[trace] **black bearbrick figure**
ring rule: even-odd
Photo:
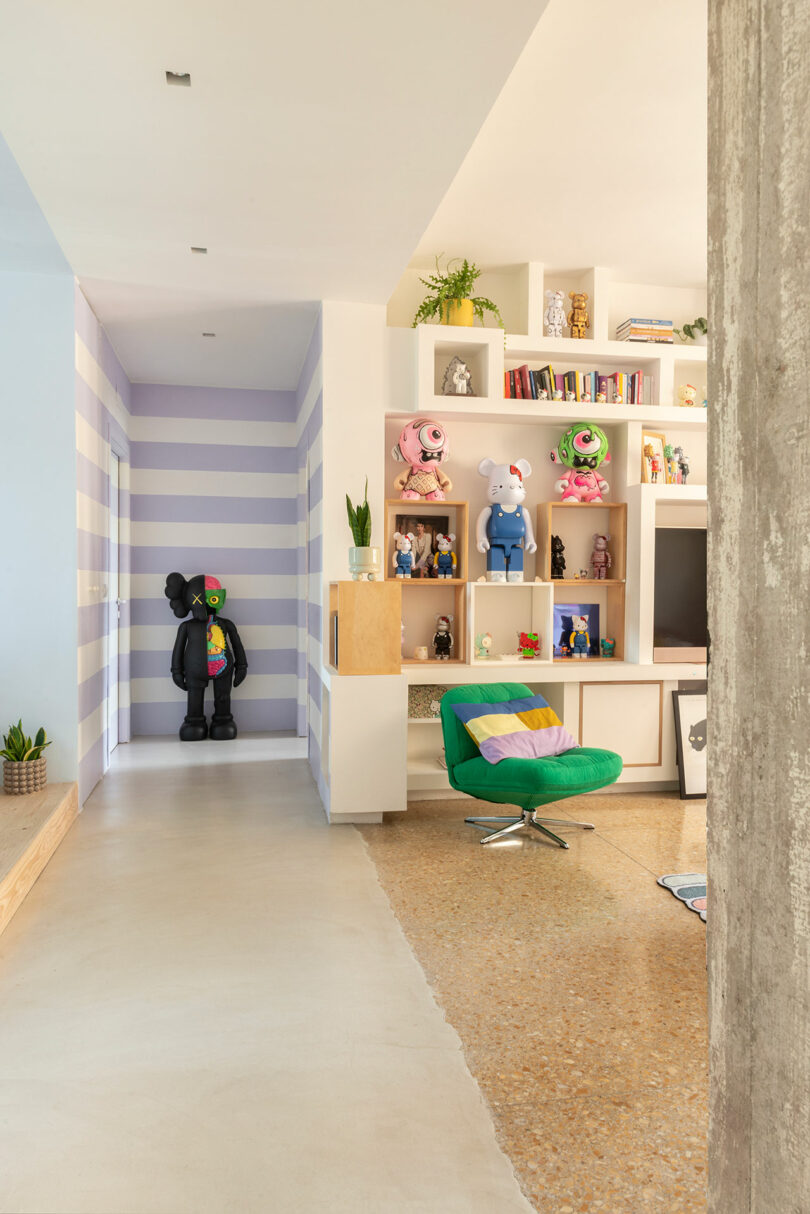
[[[551,540],[551,575],[552,579],[559,579],[564,578],[564,572],[566,567],[566,563],[564,555],[565,547],[558,535],[552,535]]]
[[[231,711],[231,688],[240,686],[247,673],[246,655],[235,624],[218,614],[224,605],[226,593],[218,579],[201,573],[187,581],[181,573],[173,572],[168,575],[164,592],[175,615],[181,619],[190,613],[192,617],[179,626],[171,660],[171,672],[174,683],[188,694],[188,712],[178,734],[183,741],[214,740],[236,739],[237,729]],[[213,682],[214,712],[209,731],[204,714],[204,695],[209,679]]]

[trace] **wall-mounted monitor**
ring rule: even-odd
[[[707,657],[707,537],[705,528],[657,527],[655,534],[655,561],[653,661],[658,662],[705,662]]]

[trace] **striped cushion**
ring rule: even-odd
[[[535,759],[559,755],[576,747],[577,743],[541,695],[506,702],[474,704],[468,703],[453,703],[452,708],[479,749],[482,757],[493,765],[506,758],[520,758]]]

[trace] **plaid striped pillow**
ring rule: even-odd
[[[545,758],[562,754],[578,745],[542,696],[538,695],[506,702],[477,704],[465,703],[453,703],[453,709],[485,760],[494,764],[506,758]]]

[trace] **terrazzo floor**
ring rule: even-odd
[[[469,1066],[492,1112],[501,1145],[511,1159],[525,1194],[541,1214],[640,1214],[643,1210],[690,1214],[705,1211],[707,1097],[706,925],[655,882],[665,872],[705,871],[705,801],[681,802],[676,795],[615,794],[574,798],[548,809],[549,815],[594,822],[596,832],[565,831],[569,852],[530,838],[480,846],[480,832],[464,823],[465,814],[485,812],[477,802],[451,800],[411,803],[407,813],[361,831],[393,909],[447,1017],[460,1036]]]

